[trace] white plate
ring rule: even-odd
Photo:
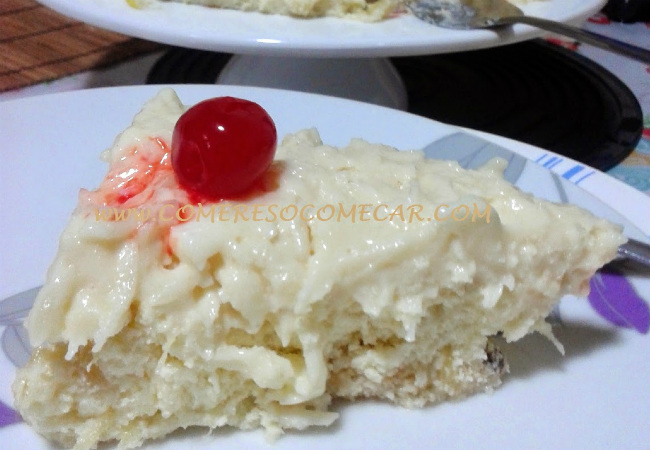
[[[650,441],[650,358],[650,337],[631,329],[617,328],[600,317],[584,299],[563,300],[558,311],[564,324],[556,330],[568,353],[563,358],[547,341],[533,336],[505,349],[513,371],[496,392],[414,411],[374,402],[340,405],[341,419],[329,430],[286,434],[276,445],[266,444],[261,432],[217,431],[211,435],[201,432],[176,436],[148,445],[151,449],[197,450],[213,448],[244,449],[403,449],[407,448],[507,450],[524,449],[645,449]],[[2,149],[0,217],[0,299],[40,284],[56,250],[58,236],[74,206],[79,187],[96,187],[106,171],[97,154],[112,143],[113,137],[128,125],[145,100],[153,96],[160,86],[147,86],[80,91],[4,102],[0,111],[0,145]],[[343,146],[354,136],[404,149],[430,147],[437,151],[443,143],[457,138],[470,139],[462,148],[476,147],[467,158],[480,158],[484,147],[502,146],[529,159],[523,163],[519,156],[511,156],[519,186],[544,197],[576,203],[625,226],[627,234],[644,240],[650,233],[647,217],[650,198],[606,175],[546,151],[498,137],[463,130],[390,109],[317,95],[250,88],[221,86],[175,86],[183,101],[189,104],[211,96],[230,95],[256,100],[271,113],[281,134],[316,125],[326,143]],[[3,349],[0,353],[0,421],[12,402],[10,388],[15,368],[8,356],[20,351],[15,336],[21,314],[8,314],[6,302],[0,304],[0,318]],[[0,427],[2,450],[46,449],[51,448],[26,425],[19,423]],[[631,280],[648,305],[650,283],[647,278]]]
[[[482,30],[478,31],[447,30],[429,25],[408,15],[372,24],[329,18],[305,20],[287,17],[213,9],[164,1],[153,0],[150,7],[138,10],[128,6],[125,0],[38,0],[56,11],[90,24],[125,34],[172,45],[240,54],[255,54],[297,56],[399,56],[448,52],[482,48],[516,42],[541,35],[540,30],[526,26],[518,26],[498,32]],[[527,14],[570,23],[580,23],[603,6],[606,0],[543,0],[529,3],[521,7]]]

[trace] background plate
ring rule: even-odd
[[[519,25],[496,32],[485,30],[465,31],[444,29],[429,25],[407,15],[373,24],[330,18],[304,20],[290,17],[214,9],[165,1],[151,0],[151,5],[143,9],[133,9],[123,0],[38,0],[43,4],[63,14],[99,27],[129,35],[163,43],[191,48],[220,51],[239,54],[258,54],[292,56],[399,56],[448,52],[482,48],[516,42],[538,36],[543,32],[532,27]],[[597,11],[605,4],[605,0],[544,0],[531,2],[521,7],[527,14],[564,22],[578,24]]]

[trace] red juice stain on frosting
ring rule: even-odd
[[[92,191],[81,190],[81,197],[86,199],[95,211],[94,216],[108,222],[112,221],[133,220],[137,222],[137,227],[133,233],[137,233],[137,229],[148,223],[157,223],[159,227],[168,230],[181,221],[174,215],[177,209],[190,202],[188,193],[178,184],[170,160],[170,146],[162,138],[151,137],[124,152],[118,159],[112,162],[109,172],[96,190]],[[171,210],[171,214],[161,214],[164,208]]]
[[[96,190],[92,191],[82,190],[82,195],[87,197],[95,206],[112,207],[133,207],[142,206],[151,199],[156,186],[163,185],[179,188],[174,179],[173,172],[169,160],[169,147],[161,138],[149,138],[139,145],[133,147],[122,154],[117,161],[111,162],[110,170]]]
[[[170,161],[170,154],[168,145],[161,138],[151,138],[141,147],[135,147],[122,156],[118,162],[114,163],[112,169],[107,175],[97,191],[103,198],[103,204],[110,206],[123,206],[132,199],[129,206],[134,207],[141,206],[153,196],[153,190],[157,185],[170,183],[160,183],[160,178],[173,178],[173,171]]]

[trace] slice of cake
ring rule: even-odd
[[[262,428],[277,436],[283,430],[330,425],[338,416],[327,409],[333,397],[384,399],[406,407],[418,407],[495,388],[507,366],[490,339],[499,333],[512,342],[536,330],[551,336],[545,318],[563,294],[585,295],[593,272],[614,257],[624,239],[618,228],[574,206],[558,205],[530,197],[504,181],[498,161],[478,171],[466,171],[453,162],[427,160],[420,151],[405,152],[355,139],[344,149],[325,146],[313,129],[284,138],[270,166],[247,193],[222,201],[208,201],[195,191],[181,186],[170,161],[172,131],[185,109],[172,90],[164,90],[145,105],[132,124],[103,155],[110,169],[96,191],[81,190],[78,205],[61,237],[59,250],[26,323],[35,350],[30,362],[18,371],[14,385],[15,403],[23,418],[45,437],[79,450],[93,448],[100,442],[117,440],[126,448],[188,426]]]
[[[376,22],[387,18],[396,8],[399,0],[173,0],[183,3],[194,4],[217,8],[247,11],[255,11],[268,14],[276,14],[304,18],[327,17],[336,17],[365,22]]]
[[[377,22],[403,14],[408,14],[405,5],[411,0],[164,0],[224,9],[261,12],[267,14],[275,14],[303,18],[333,17],[365,22]],[[147,7],[147,0],[125,0],[134,7]],[[521,5],[536,0],[510,0],[511,3]],[[460,3],[460,0],[448,0],[448,3]],[[470,6],[474,6],[471,1],[466,2]]]

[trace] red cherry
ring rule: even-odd
[[[261,106],[251,101],[230,97],[218,97],[201,102],[188,109],[178,120],[173,131],[171,150],[171,162],[179,183],[187,190],[213,200],[217,200],[236,196],[246,193],[270,166],[274,157],[277,139],[277,133],[273,120]]]

